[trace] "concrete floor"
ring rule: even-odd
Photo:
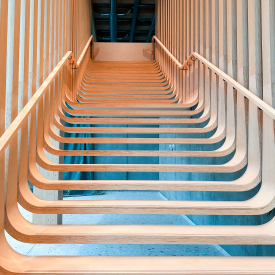
[[[130,256],[229,256],[220,246],[216,245],[138,245],[84,244],[27,244],[19,242],[14,239],[6,233],[7,240],[14,249],[20,253],[26,255],[70,255],[92,256],[96,255],[101,256],[114,256],[112,255],[123,256],[127,255]],[[181,215],[109,215],[105,214],[91,215],[71,215],[65,214],[63,217],[63,224],[158,224],[181,225],[188,225],[193,223],[185,216]],[[74,197],[64,198],[67,200],[112,200],[116,199],[125,200],[165,200],[164,196],[158,192],[138,191],[107,191],[102,195],[98,195],[82,197]],[[32,217],[32,213],[28,212],[20,206],[20,210],[22,214],[27,220],[31,221]]]

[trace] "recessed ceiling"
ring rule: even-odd
[[[117,11],[118,15],[117,20],[117,42],[150,42],[152,37],[155,32],[155,26],[154,22],[155,16],[155,0],[117,0]],[[110,42],[110,0],[92,0],[94,23],[95,26],[93,35],[96,36],[96,41],[101,42]],[[132,19],[135,18],[135,14],[137,15],[135,20]]]

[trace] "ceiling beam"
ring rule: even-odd
[[[150,29],[147,37],[146,42],[148,43],[151,37],[155,24],[155,19],[156,13],[155,13],[153,18],[152,21]]]
[[[150,13],[142,13],[142,11],[139,11],[137,21],[140,21],[145,19],[151,23],[154,12]],[[94,15],[96,20],[103,20],[108,21],[109,19],[109,17],[105,16],[100,16],[100,14],[95,11],[95,15]],[[125,20],[126,19],[130,20],[132,23],[132,15],[131,13],[123,17],[118,17],[118,20],[121,21]]]
[[[117,0],[110,0],[111,4],[110,19],[110,36],[111,42],[117,42]]]
[[[132,18],[132,22],[130,36],[129,42],[131,42],[129,43],[133,42],[135,30],[135,27],[138,14],[138,8],[140,7],[138,7],[140,0],[135,0],[133,12]]]
[[[93,0],[93,3],[96,4],[110,4],[110,0]],[[131,4],[131,6],[134,2],[134,0],[118,0],[118,4],[120,5],[121,4]],[[142,4],[148,5],[146,4],[153,4],[151,5],[155,4],[155,0],[142,0]]]

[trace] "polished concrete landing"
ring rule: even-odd
[[[111,256],[115,255],[120,256],[193,256],[229,256],[220,246],[214,245],[139,245],[141,244],[134,245],[86,244],[24,244],[15,240],[7,234],[7,238],[11,246],[20,253],[27,255],[85,255],[92,256],[96,255],[103,256]],[[186,216],[180,215],[104,215],[100,214],[96,215],[66,215],[63,215],[63,224],[150,224],[187,225],[192,223]],[[106,191],[103,195],[99,195],[80,197],[70,197],[65,199],[69,200],[113,200],[117,199],[124,200],[161,200],[166,199],[159,192],[137,191]],[[31,221],[32,214],[20,207],[20,211],[27,220]]]

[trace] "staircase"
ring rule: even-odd
[[[262,225],[239,226],[169,225],[35,225],[25,220],[19,211],[17,202],[29,211],[40,214],[147,214],[232,215],[261,215],[274,209],[275,190],[274,179],[274,128],[275,110],[199,54],[193,53],[183,65],[171,54],[158,38],[154,37],[153,43],[156,59],[151,62],[101,62],[90,59],[90,39],[78,61],[74,59],[72,51],[67,53],[0,139],[1,162],[8,158],[7,185],[1,184],[1,221],[10,235],[21,242],[33,243],[60,244],[211,244],[249,245],[275,244],[275,218]],[[30,257],[21,255],[12,250],[1,231],[0,269],[3,274],[97,274],[105,275],[116,274],[194,274],[275,274],[275,260],[271,257],[113,257],[109,256],[85,257]],[[35,196],[29,189],[28,182],[41,189],[48,190],[134,190],[239,192],[253,189],[261,183],[260,191],[252,198],[246,201],[190,201],[172,200],[162,201],[100,200],[46,201]],[[146,173],[155,172],[162,174],[177,173],[183,178],[187,175],[219,175],[219,180],[145,180],[91,180],[83,181],[49,180],[39,172],[38,166],[48,171],[66,172],[70,171],[109,172],[137,172],[146,178]],[[167,164],[162,161],[158,164],[123,163],[63,164],[55,163],[48,158],[45,152],[57,156],[152,157],[189,158],[189,164]],[[75,143],[106,144],[106,150],[63,150],[54,146],[52,140],[65,144]],[[161,150],[118,150],[119,145],[134,145],[159,145]],[[172,77],[174,72],[188,75],[183,83],[176,83]],[[61,136],[58,130],[72,134],[68,137]],[[177,151],[177,145],[187,149]],[[151,139],[151,134],[159,136]],[[81,133],[90,134],[86,137]],[[19,165],[14,165],[19,159]]]

